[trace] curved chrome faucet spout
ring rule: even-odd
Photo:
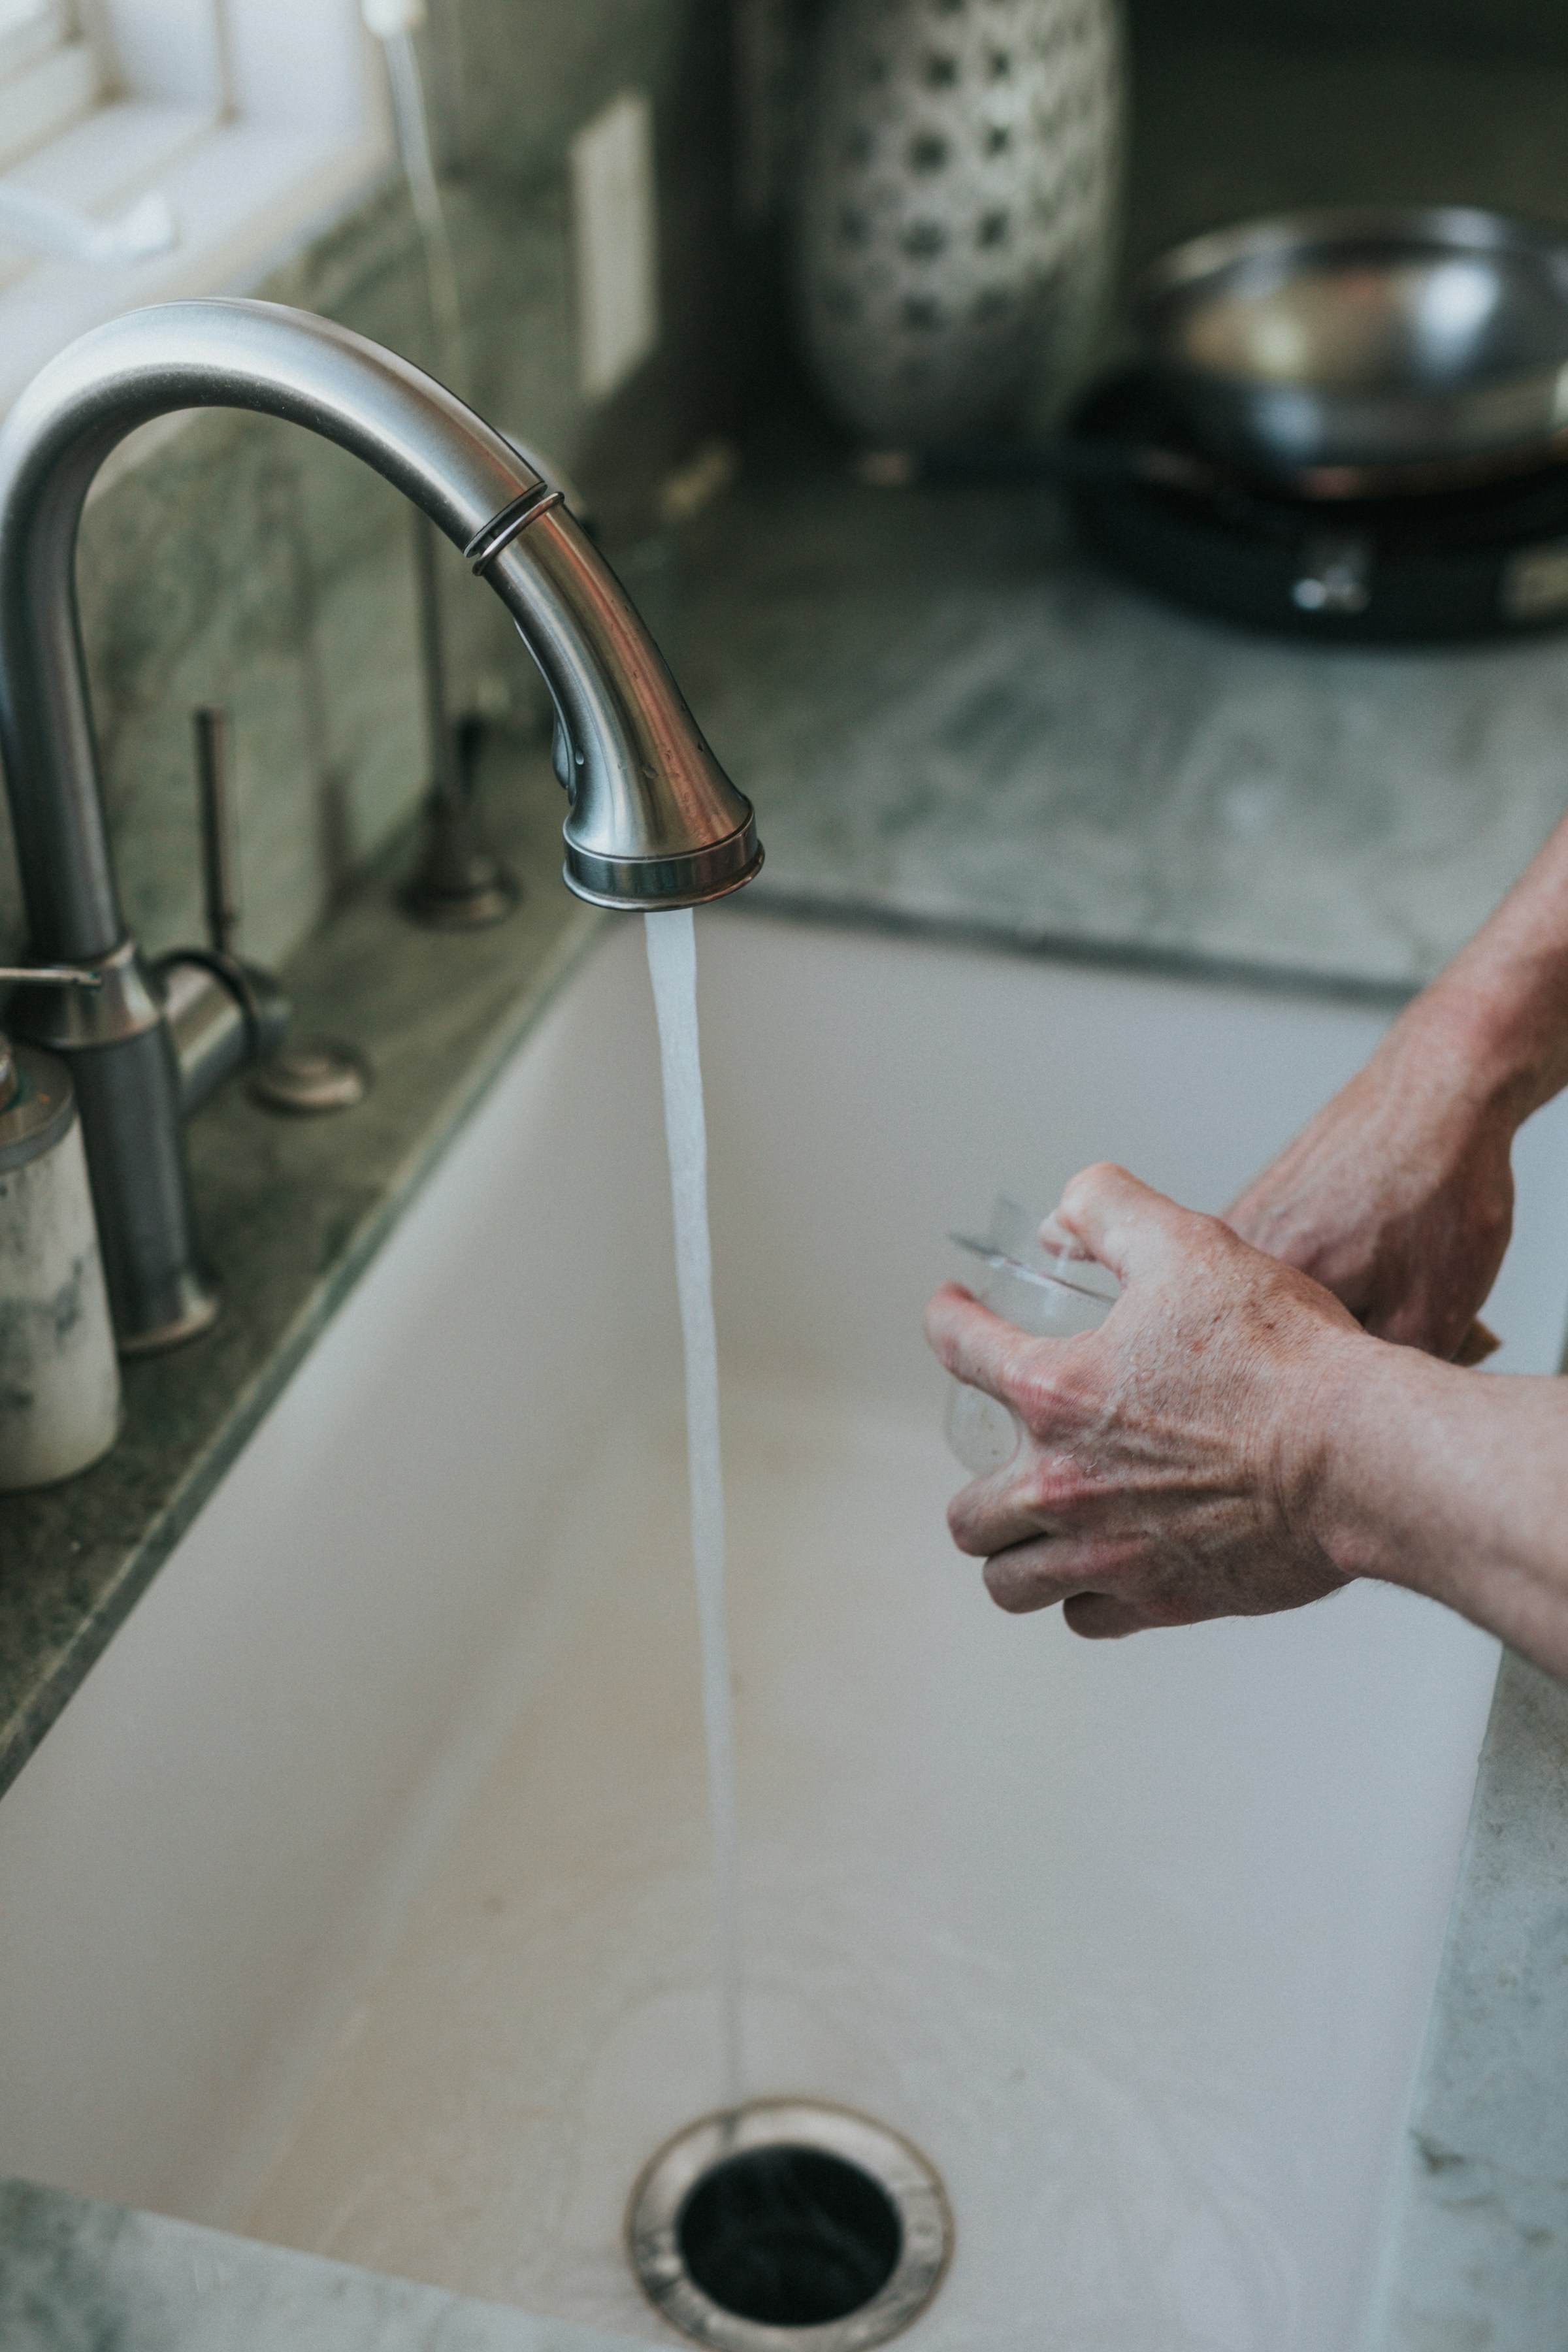
[[[507,605],[551,692],[556,714],[556,766],[570,794],[564,877],[577,895],[613,908],[670,907],[698,902],[739,887],[762,863],[750,806],[712,759],[660,656],[618,583],[560,499],[504,439],[431,378],[372,342],[314,315],[253,301],[213,299],[132,310],[82,338],[41,372],[0,426],[0,733],[34,956],[103,968],[104,984],[89,1003],[66,991],[29,1027],[72,1057],[105,1259],[122,1348],[159,1348],[204,1327],[214,1310],[192,1255],[175,1066],[162,1007],[124,931],[110,865],[75,600],[75,546],[84,499],[100,465],[126,433],[161,415],[191,407],[236,407],[282,417],[336,442],[374,467],[430,515]]]

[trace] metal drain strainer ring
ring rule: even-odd
[[[952,2226],[940,2182],[927,2161],[905,2139],[849,2111],[805,2101],[762,2101],[691,2125],[656,2155],[634,2189],[627,2218],[628,2250],[640,2284],[667,2320],[689,2338],[724,2352],[861,2352],[887,2341],[912,2320],[934,2294],[949,2258]]]

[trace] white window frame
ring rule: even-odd
[[[179,235],[169,249],[132,263],[98,264],[32,254],[0,241],[0,413],[52,354],[96,323],[146,302],[244,289],[286,251],[369,190],[395,155],[382,62],[354,0],[74,0],[75,39],[39,60],[53,80],[39,99],[43,142],[0,169],[0,181],[102,219],[113,219],[153,188],[169,201]],[[87,110],[50,131],[47,106],[74,71]],[[80,83],[84,65],[97,86],[96,100]],[[0,141],[5,136],[5,89],[0,87]]]

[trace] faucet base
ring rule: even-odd
[[[158,1324],[117,1339],[117,1351],[122,1358],[137,1358],[164,1352],[201,1336],[216,1322],[223,1306],[221,1290],[188,1267],[178,1280],[175,1298],[166,1318]]]
[[[513,877],[484,845],[478,820],[474,791],[486,733],[485,721],[472,714],[450,730],[437,709],[432,723],[445,730],[436,780],[426,801],[426,839],[422,862],[401,893],[401,903],[410,918],[431,929],[475,929],[505,919],[518,905],[521,893]]]
[[[261,1063],[250,1081],[250,1097],[265,1109],[291,1116],[314,1116],[354,1108],[363,1100],[371,1083],[370,1068],[363,1056],[348,1046],[321,1038],[295,1040]]]
[[[459,883],[444,870],[437,872],[432,859],[401,892],[401,903],[405,912],[415,920],[430,929],[462,930],[481,928],[505,919],[517,906],[521,893],[512,877],[494,859],[479,852]]]

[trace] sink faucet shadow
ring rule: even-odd
[[[279,416],[333,440],[385,477],[453,541],[509,610],[553,698],[555,770],[569,796],[563,878],[578,896],[600,906],[643,910],[696,904],[740,887],[762,864],[750,804],[718,767],[637,613],[563,499],[506,440],[437,382],[374,343],[312,314],[251,300],[205,299],[138,309],[86,335],[42,370],[0,426],[0,734],[34,959],[96,970],[100,986],[28,991],[26,1034],[68,1059],[78,1092],[105,1267],[121,1352],[152,1352],[190,1337],[211,1323],[217,1301],[195,1258],[181,1121],[193,1096],[158,974],[149,971],[121,917],[111,867],[75,597],[76,542],[84,499],[99,467],[125,434],[159,415],[189,408],[232,407]],[[226,986],[216,969],[192,985]],[[183,1003],[182,1027],[202,1026]]]

